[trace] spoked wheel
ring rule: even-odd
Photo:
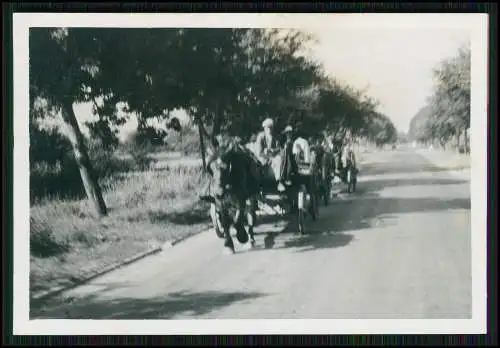
[[[215,204],[211,204],[210,207],[210,214],[214,230],[218,238],[224,238],[224,235],[221,221],[216,211]]]
[[[356,181],[357,180],[353,179],[349,182],[348,191],[348,193],[354,193],[356,189]]]
[[[308,209],[310,213],[312,218],[314,221],[317,220],[319,213],[318,198],[318,194],[316,193],[312,193],[314,194],[310,194],[310,200]]]
[[[317,220],[319,216],[319,207],[320,197],[319,193],[317,194],[312,195],[311,204],[311,211],[313,212],[312,216],[313,220]]]
[[[358,172],[356,168],[354,170],[353,179],[352,192],[356,192],[357,182],[357,178]]]
[[[320,186],[317,180],[313,180],[313,184],[312,186],[310,195],[311,195],[310,205],[310,209],[311,215],[313,220],[317,220],[319,216],[319,207],[320,203],[319,203],[326,190],[323,188],[326,186],[320,187]]]
[[[330,201],[331,185],[328,183],[326,183],[324,188],[323,193],[324,206],[328,206]]]
[[[352,191],[352,174],[350,169],[348,169],[346,173],[347,189],[347,193],[351,193]]]
[[[347,189],[348,193],[354,193],[356,189],[356,177],[354,173],[353,174],[353,169],[349,169],[347,173],[348,187]]]

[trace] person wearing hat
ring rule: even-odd
[[[293,143],[293,149],[292,151],[294,156],[300,160],[300,162],[306,163],[310,163],[311,154],[309,142],[303,136],[302,132],[300,132],[297,137]]]
[[[282,156],[280,154],[280,149],[278,139],[274,131],[274,121],[267,117],[262,123],[263,130],[257,135],[256,144],[256,154],[262,166],[264,175],[267,176],[274,177],[278,184],[278,190],[283,191],[286,189],[281,181]]]
[[[274,133],[274,122],[271,118],[266,118],[262,123],[263,130],[257,135],[256,144],[256,153],[259,159],[263,165],[268,164],[270,157],[276,154],[279,147],[277,138]]]
[[[353,147],[351,142],[350,141],[346,141],[345,145],[342,152],[342,158],[344,165],[345,163],[345,168],[354,168],[355,172],[357,171],[356,159]]]

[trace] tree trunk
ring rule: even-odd
[[[77,120],[75,115],[71,101],[65,101],[62,105],[62,115],[64,120],[68,126],[69,136],[74,152],[75,160],[78,166],[83,184],[90,203],[97,217],[102,217],[107,215],[107,208],[102,196],[102,192],[97,181],[97,179],[91,164],[87,149],[85,145],[84,138],[82,134]]]
[[[220,133],[221,125],[221,124],[218,112],[218,104],[216,104],[216,109],[215,114],[213,120],[213,127],[211,137],[211,142],[213,146],[216,146],[216,136]]]
[[[206,171],[206,152],[204,140],[204,134],[201,122],[199,119],[197,119],[197,123],[199,132],[200,144],[200,154],[201,152],[203,170]]]

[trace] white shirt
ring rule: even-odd
[[[356,166],[356,161],[354,152],[352,148],[348,146],[346,146],[343,151],[342,156],[342,160],[344,165],[346,165],[347,161],[348,161],[351,154],[352,154],[351,160],[353,161],[352,165]]]
[[[306,139],[299,137],[294,141],[293,145],[292,152],[295,155],[302,153],[303,155],[303,159],[305,163],[309,163],[310,161],[310,148],[308,143]]]

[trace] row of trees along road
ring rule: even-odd
[[[349,134],[354,137],[363,137],[379,145],[397,140],[395,127],[388,118],[376,111],[378,103],[363,92],[339,83],[325,74],[321,65],[307,57],[307,49],[315,38],[295,30],[240,29],[135,29],[71,28],[37,28],[30,30],[30,116],[33,122],[60,113],[68,128],[75,159],[78,164],[85,190],[98,217],[108,214],[73,108],[74,103],[92,102],[98,119],[88,123],[91,135],[109,146],[117,145],[117,129],[127,121],[127,115],[133,113],[138,117],[138,127],[151,131],[146,124],[149,119],[161,119],[167,128],[178,123],[170,117],[170,110],[185,109],[198,127],[201,136],[207,135],[206,141],[213,143],[216,135],[225,132],[247,140],[257,131],[264,117],[274,117],[279,128],[289,123],[301,124],[301,128],[309,133],[322,132],[342,138]]]
[[[428,104],[415,115],[410,124],[409,136],[413,140],[425,143],[437,143],[443,147],[452,141],[458,151],[469,151],[468,136],[468,131],[470,127],[471,81],[471,51],[469,45],[459,49],[456,56],[442,61],[433,72],[435,81],[433,94],[429,97]]]

